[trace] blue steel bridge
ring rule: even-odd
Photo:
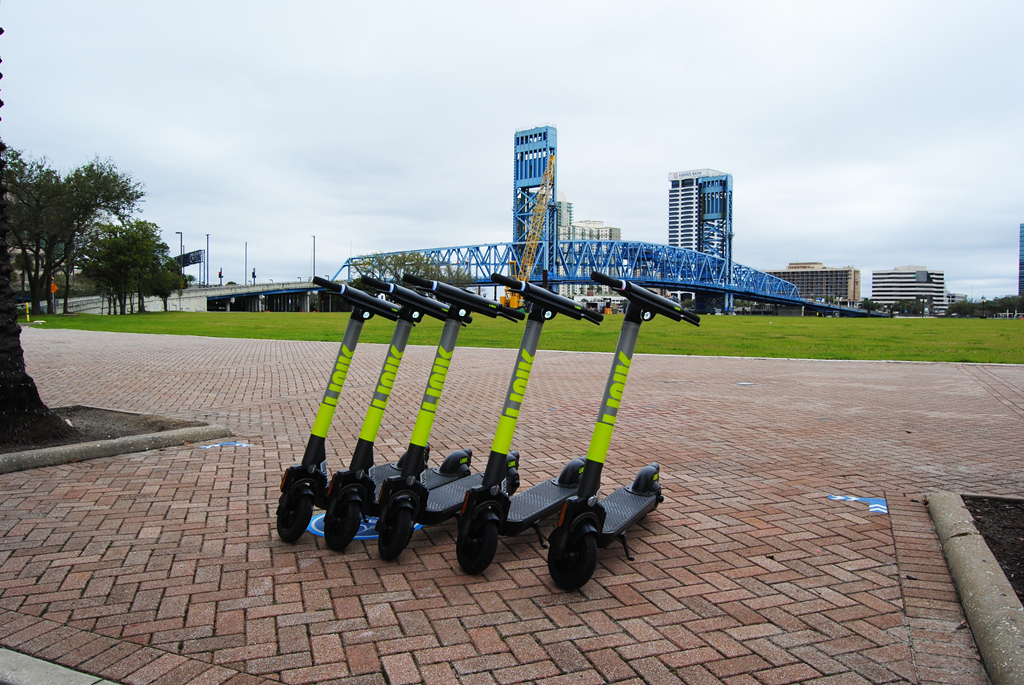
[[[629,241],[558,240],[541,246],[542,253],[552,249],[555,254],[541,254],[536,263],[551,265],[546,275],[549,287],[564,284],[591,284],[590,272],[598,271],[651,288],[663,288],[694,293],[697,304],[719,302],[723,311],[731,311],[734,298],[776,305],[803,306],[819,312],[830,312],[848,316],[865,316],[865,311],[803,300],[795,284],[714,255],[662,244]],[[510,263],[519,263],[526,246],[524,242],[423,249],[352,257],[332,277],[351,280],[363,274],[379,278],[385,275],[375,271],[375,257],[413,253],[422,255],[435,265],[466,271],[473,279],[473,285],[492,286],[491,273],[510,275]],[[530,282],[542,282],[544,275],[538,265]]]

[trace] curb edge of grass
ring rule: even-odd
[[[208,425],[183,428],[160,432],[68,445],[9,453],[0,455],[0,474],[94,459],[144,451],[233,436],[232,432],[223,426],[215,425]]]
[[[987,671],[994,685],[1024,685],[1024,608],[988,546],[976,528],[972,516],[957,493],[941,491],[928,496],[928,508],[970,627]]]

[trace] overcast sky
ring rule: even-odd
[[[734,175],[735,261],[760,269],[780,268],[795,260],[861,268],[865,297],[870,291],[870,270],[912,264],[945,271],[948,289],[978,297],[1016,293],[1019,227],[1024,220],[1024,2],[837,2],[495,3],[187,2],[5,0],[0,8],[3,106],[0,133],[7,144],[68,170],[97,156],[110,159],[147,186],[143,218],[157,223],[175,254],[181,230],[187,251],[204,247],[209,232],[213,276],[223,266],[225,279],[243,280],[244,241],[259,281],[309,277],[314,234],[318,275],[333,274],[351,254],[511,240],[513,131],[545,122],[559,127],[558,186],[574,204],[575,217],[622,227],[623,238],[667,243],[667,173],[709,166]]]

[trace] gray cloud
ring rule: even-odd
[[[146,218],[160,225],[171,243],[184,230],[187,250],[200,247],[210,232],[213,267],[240,281],[244,240],[261,279],[308,276],[311,235],[317,235],[318,273],[334,273],[351,251],[360,252],[508,240],[511,226],[511,142],[515,128],[548,121],[559,126],[559,187],[575,204],[576,215],[620,226],[629,238],[662,242],[667,234],[666,173],[709,165],[735,175],[736,259],[762,269],[810,259],[866,270],[914,263],[945,270],[952,290],[990,296],[1016,291],[1017,227],[1024,218],[1024,174],[1022,5],[1013,2],[963,3],[565,3],[426,3],[90,2],[37,1],[3,4],[3,135],[6,143],[70,168],[99,153],[147,183]]]

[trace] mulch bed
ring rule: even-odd
[[[72,435],[56,438],[47,433],[32,435],[29,440],[0,446],[0,453],[5,453],[117,438],[136,435],[161,432],[181,428],[207,425],[201,422],[174,419],[150,414],[138,414],[77,405],[53,409],[55,414],[70,423]]]
[[[992,498],[963,496],[963,501],[975,520],[975,524],[1001,567],[1019,599],[1024,600],[1024,501],[1014,501]]]

